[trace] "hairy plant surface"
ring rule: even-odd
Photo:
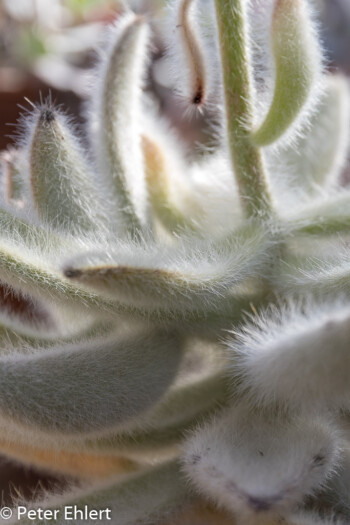
[[[344,77],[326,72],[311,5],[307,0],[217,0],[204,8],[193,0],[180,0],[173,4],[160,22],[127,11],[108,32],[94,81],[88,117],[88,153],[68,117],[49,100],[34,106],[21,123],[22,132],[16,148],[3,154],[1,162],[2,201],[0,211],[0,451],[25,463],[81,477],[81,483],[60,494],[45,494],[40,501],[25,503],[35,514],[14,514],[11,523],[69,523],[63,508],[68,505],[112,511],[101,515],[98,522],[125,525],[162,523],[200,500],[221,508],[240,524],[330,525],[350,522],[350,249],[350,191],[340,180],[346,162],[349,130],[349,89]],[[153,39],[151,28],[162,26],[176,91],[190,110],[215,113],[215,140],[212,147],[189,151],[160,113],[156,101],[143,90]],[[53,520],[38,513],[42,508],[59,510]]]

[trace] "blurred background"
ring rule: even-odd
[[[82,107],[87,95],[91,69],[96,61],[95,51],[104,26],[118,17],[124,6],[123,0],[0,0],[0,151],[12,144],[14,128],[10,126],[16,122],[24,107],[29,108],[26,98],[35,102],[51,93],[53,99],[62,104],[78,121],[82,121]],[[350,0],[314,0],[319,17],[324,46],[327,51],[329,69],[334,70],[340,69],[350,76]],[[2,502],[7,503],[11,494],[21,493],[27,497],[42,488],[54,484],[64,485],[67,480],[49,477],[44,473],[20,466],[6,459],[0,459],[0,486]],[[163,48],[155,43],[147,87],[157,94],[161,105],[175,125],[181,127],[181,112],[168,86],[162,80],[161,68]],[[138,11],[156,11],[162,8],[162,0],[133,0],[128,4]],[[198,118],[192,126],[182,126],[182,132],[191,143],[196,141],[201,128],[201,119],[206,116]]]

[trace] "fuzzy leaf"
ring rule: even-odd
[[[315,185],[335,185],[338,181],[341,170],[345,167],[350,134],[350,97],[348,84],[346,79],[340,75],[329,75],[324,77],[324,91],[317,108],[304,128],[300,130],[300,136],[295,143],[291,142],[287,143],[280,149],[271,153],[271,169],[276,170],[278,174],[287,172],[290,179],[290,184],[309,193],[314,190]]]
[[[161,249],[157,246],[147,246],[146,249],[140,245],[120,244],[115,254],[87,254],[65,264],[64,273],[66,277],[98,291],[108,298],[117,298],[120,302],[145,308],[149,311],[160,309],[172,311],[206,311],[220,308],[221,303],[225,304],[224,299],[232,293],[244,280],[257,274],[268,262],[271,243],[265,234],[248,228],[247,232],[234,234],[228,239],[216,243],[198,242],[191,238],[174,249]]]
[[[83,290],[73,286],[67,281],[61,278],[52,268],[44,267],[40,261],[40,253],[35,257],[31,254],[25,252],[21,253],[18,247],[1,241],[0,246],[0,279],[9,286],[22,291],[37,298],[49,299],[54,294],[57,300],[68,302],[72,300],[78,305],[84,308],[84,305],[99,306],[103,308],[103,304],[108,307],[108,302],[104,300],[100,302],[95,294]]]
[[[16,444],[2,440],[0,440],[0,450],[2,455],[20,462],[28,466],[39,468],[47,472],[55,474],[59,473],[76,477],[82,479],[102,479],[121,474],[126,474],[137,470],[139,467],[136,462],[124,457],[115,455],[94,454],[88,453],[51,450]]]
[[[142,156],[139,114],[142,80],[145,63],[145,58],[148,33],[148,28],[143,17],[128,13],[119,19],[113,32],[107,56],[100,69],[98,81],[101,91],[98,106],[95,111],[97,120],[94,124],[97,142],[96,147],[99,157],[99,162],[105,169],[105,185],[113,199],[109,202],[111,211],[119,202],[119,208],[126,226],[131,233],[141,230],[147,223],[147,195]]]
[[[58,303],[65,304],[70,303],[83,310],[87,308],[100,309],[116,313],[125,311],[124,307],[100,297],[90,291],[74,286],[62,277],[56,270],[58,259],[69,250],[76,249],[77,244],[72,239],[59,236],[30,222],[27,217],[12,215],[7,209],[0,209],[0,280],[18,292],[28,294],[34,298],[52,301],[54,296]]]
[[[40,446],[51,452],[58,451],[68,451],[73,453],[100,454],[107,456],[120,456],[144,460],[145,456],[153,458],[158,451],[176,450],[177,444],[183,440],[187,432],[193,427],[195,423],[213,413],[219,405],[225,403],[230,395],[229,385],[222,369],[203,376],[196,374],[196,378],[184,383],[180,373],[180,384],[175,383],[163,397],[152,406],[134,419],[128,425],[124,425],[121,430],[117,428],[103,433],[102,437],[88,437],[84,435],[40,434]],[[27,428],[25,434],[20,426],[8,425],[0,427],[0,441],[6,443],[13,442],[24,448],[30,443],[33,447],[37,446],[38,435],[35,428],[31,429]],[[99,335],[92,334],[95,340]]]
[[[174,201],[174,188],[171,187],[171,179],[169,176],[170,165],[166,153],[159,143],[152,137],[142,135],[142,147],[144,156],[146,176],[149,193],[150,201],[153,210],[164,225],[171,231],[175,231],[188,227],[192,229],[194,225],[179,208]],[[181,187],[181,196],[185,197],[190,188]],[[177,187],[181,186],[181,182],[178,181]]]
[[[34,221],[30,220],[33,218],[31,214],[24,211],[23,213],[19,210],[3,205],[0,209],[0,238],[9,241],[16,242],[24,247],[38,250],[39,247],[44,248],[51,247],[49,248],[54,248],[63,243],[64,239],[49,229],[45,229]]]
[[[29,248],[23,246],[23,240],[30,239],[32,228],[22,221],[18,221],[18,225],[24,231],[18,236],[17,223],[13,224],[11,219],[5,214],[3,223],[10,234],[13,228],[14,239],[10,241],[0,241],[0,279],[15,290],[19,290],[39,300],[51,300],[54,296],[57,304],[69,305],[83,312],[90,310],[99,315],[114,315],[150,320],[157,323],[171,323],[177,326],[179,322],[182,328],[195,333],[203,332],[203,319],[206,319],[206,327],[211,335],[217,326],[227,328],[243,307],[249,306],[249,302],[256,299],[256,290],[249,288],[247,298],[244,290],[238,290],[237,300],[212,295],[217,298],[214,304],[201,305],[200,312],[195,303],[191,314],[188,304],[186,316],[183,309],[177,308],[170,309],[168,302],[151,304],[149,300],[138,306],[136,301],[128,301],[118,296],[112,299],[106,295],[81,284],[74,284],[56,272],[56,262],[62,250],[57,251],[52,249],[50,256],[47,251],[34,250],[36,243]],[[134,261],[140,254],[145,255],[154,263],[154,257],[162,256],[158,247],[155,252],[151,247],[145,253],[145,247],[132,243],[125,243],[123,250]],[[268,246],[260,252],[256,261],[253,256],[245,270],[249,272],[245,277],[254,272],[263,262],[268,250]],[[40,236],[41,230],[33,229],[33,237],[37,237],[40,242],[50,241],[47,235]],[[247,254],[236,254],[238,263],[241,256],[245,257],[256,242],[259,246],[259,239],[253,239],[251,248],[247,240]],[[0,225],[2,217],[0,209]],[[46,265],[42,264],[46,257]],[[222,315],[218,315],[219,309]]]
[[[275,85],[273,99],[268,112],[262,124],[252,135],[252,140],[256,145],[264,146],[274,143],[285,133],[298,117],[307,102],[309,97],[312,92],[320,74],[321,64],[319,47],[306,9],[305,0],[276,0],[272,24],[272,47],[275,63]]]
[[[296,206],[292,213],[289,208],[283,217],[284,227],[292,233],[303,233],[315,235],[326,235],[344,233],[349,232],[350,226],[350,191],[345,188],[337,191],[333,191],[329,190],[318,198],[310,200],[307,204]]]
[[[148,190],[152,210],[156,217],[168,231],[183,235],[185,230],[202,232],[207,237],[210,233],[213,237],[226,235],[232,231],[232,225],[237,224],[241,221],[242,217],[237,189],[228,160],[221,150],[217,155],[209,154],[205,155],[197,162],[188,167],[185,161],[185,154],[168,125],[153,116],[145,119],[143,137],[142,141]]]
[[[101,218],[98,219],[100,205],[88,168],[77,140],[70,130],[63,116],[48,104],[39,107],[34,116],[34,128],[29,146],[31,187],[35,206],[42,221],[51,225],[54,229],[77,233],[86,230],[95,230],[101,222]]]
[[[150,407],[161,397],[174,378],[181,356],[181,346],[177,338],[169,336],[138,336],[131,340],[117,340],[111,337],[88,343],[69,344],[56,348],[52,348],[44,355],[4,357],[0,359],[0,413],[5,419],[43,432],[71,434],[101,431],[125,424]]]
[[[350,336],[350,308],[348,302],[340,301],[329,301],[318,304],[313,302],[297,304],[292,303],[279,309],[268,310],[236,334],[234,339],[227,342],[232,354],[231,372],[234,382],[238,381],[240,390],[245,393],[254,405],[268,405],[281,404],[287,408],[297,408],[308,412],[314,408],[347,406],[349,398],[349,382],[350,358],[348,341]]]
[[[283,512],[302,501],[305,495],[309,494],[322,483],[331,473],[339,453],[339,442],[330,422],[318,418],[300,417],[289,419],[259,410],[250,410],[244,403],[238,406],[232,406],[208,423],[199,427],[188,440],[184,447],[184,468],[189,478],[202,494],[239,515],[256,515],[268,510],[271,514]]]
[[[219,405],[227,400],[229,389],[222,370],[205,377],[173,388],[149,411],[139,418],[137,426],[126,433],[111,434],[96,440],[89,440],[70,445],[74,450],[76,445],[78,450],[97,451],[108,453],[119,453],[133,456],[139,452],[143,453],[151,451],[156,451],[173,446],[182,441],[189,429],[193,428],[194,422],[202,419],[212,413]]]
[[[211,410],[227,397],[228,393],[228,387],[224,371],[222,370],[193,382],[187,383],[170,391],[154,408],[146,420],[146,425],[158,429],[169,428],[192,421],[201,414]]]
[[[301,260],[297,259],[281,266],[281,271],[274,276],[273,279],[278,288],[284,291],[296,291],[318,293],[324,293],[331,294],[338,293],[342,294],[350,292],[350,254],[349,249],[345,246],[340,247],[335,244],[330,244],[327,251],[319,256],[314,256]]]
[[[350,451],[349,442],[347,438],[348,429],[346,429],[346,433],[343,434],[346,438],[339,462],[338,469],[321,492],[319,497],[323,503],[331,508],[335,508],[343,514],[348,517],[350,509]]]
[[[45,501],[40,501],[34,505],[30,505],[30,508],[51,508],[60,510],[56,519],[50,521],[56,525],[65,525],[67,521],[64,508],[71,504],[83,509],[86,504],[91,509],[110,509],[110,514],[102,514],[101,519],[108,523],[106,518],[110,517],[112,521],[121,525],[145,525],[149,524],[156,525],[163,519],[167,518],[178,509],[183,507],[190,501],[190,497],[187,493],[187,489],[176,462],[171,462],[147,470],[141,474],[129,476],[121,482],[109,483],[109,485],[93,485],[87,489],[80,489],[58,496],[53,496]],[[13,524],[26,525],[44,525],[45,521],[41,519],[33,520],[23,517],[19,520],[8,520],[9,525]],[[70,522],[77,524],[79,520],[74,520]]]
[[[184,54],[186,62],[185,71],[181,68],[181,81],[182,85],[180,89],[183,94],[187,98],[189,103],[199,107],[206,101],[208,94],[208,71],[206,65],[205,57],[203,53],[203,43],[199,41],[198,34],[198,27],[196,27],[192,11],[193,9],[194,0],[180,0],[178,7],[178,22],[176,26],[176,36],[178,40],[178,46],[181,50],[181,54]],[[185,91],[183,86],[185,76],[187,85]]]

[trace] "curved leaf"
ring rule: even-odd
[[[254,405],[281,405],[288,409],[298,409],[306,412],[327,407],[339,408],[343,405],[347,406],[349,398],[349,384],[350,356],[348,343],[350,335],[350,307],[347,301],[342,300],[318,302],[313,301],[293,303],[275,309],[270,308],[235,334],[235,338],[227,342],[232,356],[231,375],[240,388]]]
[[[182,355],[180,341],[169,334],[153,336],[141,334],[133,339],[117,340],[111,337],[87,343],[66,344],[61,348],[52,348],[46,354],[4,357],[0,359],[0,413],[3,419],[39,432],[70,434],[87,434],[106,430],[117,426],[121,427],[152,406],[164,393],[174,378]]]
[[[272,243],[264,232],[254,231],[238,233],[221,242],[200,242],[190,239],[175,249],[166,249],[150,245],[145,248],[120,243],[116,253],[104,254],[94,253],[79,257],[66,264],[64,271],[66,277],[98,292],[109,299],[116,299],[121,303],[145,308],[149,311],[166,310],[172,312],[183,311],[206,311],[220,309],[220,304],[225,302],[225,298],[241,291],[239,287],[247,279],[256,276],[269,261]]]
[[[99,164],[104,168],[104,182],[106,186],[107,206],[114,215],[117,202],[119,205],[119,210],[124,220],[126,229],[132,233],[139,231],[147,224],[147,195],[142,156],[139,114],[142,80],[146,57],[146,52],[148,29],[145,19],[132,13],[128,13],[119,19],[110,39],[111,41],[105,59],[97,72],[98,76],[96,81],[101,90],[94,114],[95,119],[93,123]]]
[[[306,2],[302,0],[276,0],[272,24],[272,47],[275,63],[275,86],[273,98],[268,112],[262,124],[252,135],[253,142],[259,146],[265,146],[273,143],[279,139],[295,121],[304,107],[319,78],[321,69],[321,61],[319,47],[306,8]]]

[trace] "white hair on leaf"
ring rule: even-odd
[[[216,415],[210,422],[200,426],[187,440],[184,445],[183,461],[184,469],[189,479],[201,494],[235,513],[242,518],[258,514],[272,518],[291,509],[302,502],[305,496],[320,488],[333,472],[338,458],[340,443],[337,433],[327,419],[298,416],[289,419],[265,411],[252,409],[244,402],[238,405],[226,408],[220,415]]]
[[[209,243],[205,240],[199,241],[191,237],[182,240],[182,243],[174,247],[160,249],[157,245],[144,247],[130,243],[120,243],[107,253],[99,252],[83,254],[66,262],[63,268],[64,275],[69,279],[101,293],[107,298],[115,299],[123,303],[145,308],[149,311],[161,309],[172,311],[203,311],[220,309],[220,305],[231,292],[233,287],[242,285],[244,281],[259,273],[268,262],[271,243],[267,235],[258,231],[251,231],[247,235],[243,232],[237,232],[223,240]]]
[[[291,191],[300,193],[302,190],[311,195],[317,194],[317,185],[332,187],[339,185],[339,179],[343,169],[346,164],[349,147],[350,125],[350,93],[347,79],[340,74],[334,75],[324,75],[324,91],[321,96],[317,107],[307,123],[300,130],[298,138],[294,141],[286,144],[276,150],[269,150],[267,154],[271,175],[274,181],[283,174],[284,182],[288,187],[288,199]]]
[[[208,8],[212,14],[212,7],[206,3],[206,11],[202,13],[200,3],[196,0],[177,0],[169,3],[167,19],[163,27],[164,39],[168,44],[167,55],[167,62],[169,73],[173,80],[175,90],[185,106],[201,109],[210,102],[214,91],[221,84],[217,80],[215,61],[211,58],[218,53],[214,35],[208,35],[208,26],[212,27],[211,17],[208,17]]]
[[[182,345],[178,337],[159,333],[146,336],[139,332],[133,339],[110,335],[85,342],[71,343],[50,347],[48,351],[32,355],[22,355],[18,353],[0,358],[0,419],[5,425],[7,420],[24,428],[28,427],[39,433],[71,435],[92,435],[129,422],[151,406],[162,396],[174,379],[182,356]]]
[[[34,205],[42,222],[51,224],[54,229],[77,233],[85,229],[98,229],[98,222],[96,212],[99,208],[102,215],[102,204],[98,200],[98,194],[89,178],[89,171],[83,155],[76,140],[63,116],[48,103],[37,109],[34,121],[35,125],[28,144],[30,161],[30,182]]]
[[[279,404],[288,409],[296,409],[306,411],[323,410],[327,407],[337,408],[343,405],[348,406],[350,399],[350,391],[348,378],[350,366],[350,355],[348,349],[348,340],[350,336],[350,306],[348,302],[340,300],[331,302],[301,301],[267,309],[240,329],[234,332],[234,337],[227,341],[228,352],[231,357],[231,376],[235,383],[239,381],[239,390],[248,397],[252,405],[265,406]]]
[[[99,183],[103,187],[110,216],[115,218],[121,231],[134,233],[148,227],[148,203],[141,144],[141,129],[142,85],[147,58],[148,26],[144,17],[128,12],[119,18],[114,28],[109,31],[108,44],[96,73],[96,81],[93,88],[100,91],[94,102],[94,106],[90,115],[93,148],[95,152],[97,165],[101,171]],[[119,203],[119,209],[116,210],[115,202]]]
[[[182,237],[186,231],[196,231],[207,237],[209,233],[215,236],[222,235],[231,229],[231,224],[237,224],[242,217],[237,189],[230,167],[229,162],[224,153],[220,151],[215,154],[206,154],[200,161],[192,162],[189,167],[186,161],[186,155],[174,134],[169,130],[169,126],[154,115],[149,115],[144,124],[143,141],[146,171],[150,200],[154,212],[168,230]]]
[[[280,271],[275,274],[272,279],[276,286],[283,292],[290,292],[298,290],[304,293],[309,292],[319,296],[322,292],[323,293],[333,296],[338,293],[343,295],[349,291],[350,265],[350,250],[344,243],[333,241],[328,241],[327,247],[321,248],[319,253],[317,253],[317,247],[314,247],[315,254],[311,256],[297,258],[282,265]]]
[[[339,513],[348,517],[350,512],[350,455],[349,428],[346,433],[344,431],[344,443],[342,452],[340,457],[339,464],[336,474],[331,478],[320,494],[320,500],[324,505],[334,509]]]
[[[292,141],[298,134],[301,128],[316,109],[319,97],[322,91],[322,54],[319,44],[316,27],[313,20],[310,3],[306,0],[275,0],[272,16],[271,29],[271,43],[275,66],[275,79],[274,92],[270,106],[261,123],[256,123],[256,128],[252,134],[252,140],[259,146],[268,146],[275,143],[279,146],[284,143]]]
[[[346,188],[336,189],[320,189],[318,197],[304,199],[297,202],[294,199],[291,204],[280,210],[280,214],[284,227],[292,233],[300,233],[324,235],[346,233],[348,233],[350,224],[350,214],[349,210],[350,196],[350,191]]]

